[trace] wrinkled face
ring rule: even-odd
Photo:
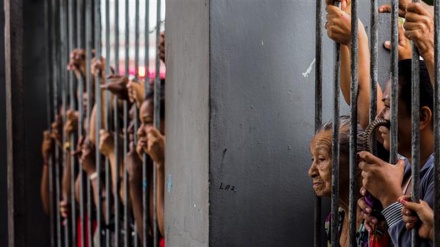
[[[398,152],[403,155],[407,154],[411,152],[411,115],[407,113],[406,106],[405,102],[399,96],[398,107],[398,114],[397,118],[398,122]],[[390,82],[388,82],[383,95],[384,109],[378,114],[376,118],[381,118],[389,121],[391,120],[390,107]],[[389,151],[391,147],[390,140],[391,140],[390,129],[384,126],[382,126],[378,129],[383,139],[383,146]]]
[[[313,188],[318,196],[323,197],[331,197],[332,168],[331,145],[331,131],[321,131],[315,135],[311,142],[310,146],[310,150],[312,157],[312,163],[308,172],[308,173],[312,180],[313,184]]]

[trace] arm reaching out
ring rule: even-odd
[[[341,90],[347,104],[350,104],[351,70],[351,61],[350,57],[351,51],[351,17],[348,13],[351,5],[342,0],[342,9],[332,5],[328,5],[326,9],[327,13],[327,20],[326,27],[328,36],[336,42],[341,44],[340,54],[341,60]],[[358,50],[359,54],[358,73],[358,86],[359,90],[358,95],[358,119],[362,127],[367,128],[369,121],[370,93],[370,55],[367,35],[364,27],[360,20],[358,21],[359,29],[358,38],[359,42]],[[377,111],[379,112],[383,109],[382,96],[382,91],[379,85],[377,85]]]

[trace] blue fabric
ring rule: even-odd
[[[389,226],[388,232],[395,247],[404,247],[411,246],[411,232],[406,230],[405,225],[402,219],[401,212],[402,206],[393,203],[382,211],[386,219]],[[426,201],[433,209],[434,193],[434,155],[432,154],[427,161],[423,167],[420,171],[420,199]],[[425,239],[421,239],[420,243],[420,247],[432,247],[433,245],[432,241]],[[409,177],[411,174],[411,168],[407,169],[409,164],[407,164],[404,177]]]

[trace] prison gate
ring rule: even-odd
[[[47,117],[45,121],[46,130],[57,137],[76,110],[78,122],[77,132],[67,136],[63,134],[43,168],[47,170],[49,208],[47,225],[34,226],[48,228],[49,246],[158,246],[162,244],[158,223],[158,182],[165,189],[164,238],[167,246],[325,246],[324,216],[331,211],[330,241],[332,246],[339,246],[338,216],[339,212],[340,115],[349,111],[351,120],[358,119],[359,41],[357,34],[351,37],[350,72],[350,106],[341,105],[341,46],[323,37],[324,1],[306,2],[188,1],[166,1],[166,40],[167,82],[163,86],[159,47],[160,34],[164,29],[164,1],[82,0],[44,0],[40,19],[44,21],[44,60],[44,85]],[[30,109],[25,99],[29,94],[24,51],[30,49],[25,41],[26,8],[32,6],[25,0],[5,0],[5,47],[6,97],[8,246],[33,246],[30,230],[22,231],[31,220],[27,196],[29,186],[28,155],[31,150],[26,141],[27,115]],[[371,72],[369,122],[373,124],[377,115],[377,85],[390,79],[390,164],[398,163],[398,104],[399,86],[398,55],[398,1],[365,1],[351,0],[351,33],[359,33],[358,17],[366,24],[370,40]],[[130,157],[130,141],[138,143],[137,131],[144,117],[140,112],[141,105],[133,104],[134,112],[130,113],[131,103],[102,89],[109,86],[117,74],[138,85],[143,83],[144,99],[152,96],[154,106],[152,124],[158,130],[161,126],[161,91],[166,91],[166,166],[163,178],[158,176],[158,167],[146,153],[142,154],[141,197],[142,227],[137,226],[131,209],[129,168],[125,165],[119,175],[119,163]],[[313,194],[307,174],[309,141],[324,119],[333,119],[332,142],[332,190],[330,204]],[[413,201],[420,202],[420,96],[419,61],[420,54],[414,44],[412,56],[411,155],[411,185]],[[434,246],[439,246],[440,150],[439,32],[435,32],[434,121]],[[351,121],[349,161],[349,246],[356,246],[357,175],[358,171],[357,144],[357,121]],[[103,155],[99,147],[103,136],[101,129],[109,132],[114,142],[113,159]],[[93,152],[96,170],[90,173],[75,153]],[[378,45],[388,36],[392,43],[390,56]],[[439,30],[439,1],[434,1],[435,30]],[[378,6],[384,3],[391,4],[391,14],[378,14]],[[421,246],[416,227],[412,232],[411,246]],[[68,217],[62,217],[61,201],[67,202]],[[66,170],[70,178],[69,187],[63,183]],[[313,32],[297,34],[306,26]],[[316,23],[311,20],[312,14],[316,14]],[[94,142],[95,148],[84,148]]]

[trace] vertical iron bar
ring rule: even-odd
[[[315,55],[316,59],[315,82],[315,132],[318,130],[322,123],[322,67],[322,28],[322,0],[316,0],[316,21],[315,40],[316,46]],[[321,246],[321,212],[322,204],[321,197],[315,195],[314,216],[314,247],[318,247]]]
[[[129,20],[130,15],[129,6],[130,1],[126,0],[125,3],[125,38],[124,42],[125,54],[125,60],[124,58],[125,65],[125,69],[124,69],[126,78],[127,77],[128,79],[130,75],[129,66],[129,60],[130,56],[129,52],[130,48],[130,18]],[[123,130],[127,130],[128,125],[127,121],[128,115],[128,105],[127,101],[123,101]],[[128,138],[127,131],[124,131],[123,146],[123,157],[125,161],[126,157],[128,150]],[[135,234],[134,235],[134,242],[135,246],[137,244],[137,240],[136,227],[134,229]]]
[[[77,226],[76,222],[77,218],[76,209],[77,207],[75,194],[76,192],[75,184],[76,176],[75,176],[78,164],[75,156],[71,155],[71,193],[70,197],[71,205],[70,213],[71,217],[70,219],[72,228],[71,233],[72,246],[77,246]],[[74,35],[76,32],[74,23],[76,22],[74,11],[75,1],[69,0],[67,4],[69,15],[68,31],[69,35],[68,50],[67,55],[73,50],[76,44],[75,43]],[[76,101],[75,84],[74,86],[75,81],[73,72],[72,71],[69,73],[70,99],[70,111],[75,112],[77,108],[76,105]],[[72,133],[70,137],[70,151],[72,154],[75,150],[76,140],[77,139],[75,133]],[[64,58],[68,60],[68,57]]]
[[[143,247],[148,247],[149,218],[149,190],[148,183],[149,185],[148,176],[148,168],[147,166],[151,161],[148,155],[144,153],[143,157],[142,172],[143,182],[145,185],[143,192],[143,196],[142,200],[143,206],[143,241]],[[149,18],[150,7],[149,9],[150,1],[146,0],[145,3],[145,16],[144,39],[144,49],[145,54],[144,59],[145,75],[144,79],[145,97],[149,94],[150,89],[149,84],[149,50],[149,33],[150,35],[149,28],[150,23]]]
[[[60,29],[60,47],[58,68],[60,73],[60,81],[62,93],[62,122],[64,127],[67,119],[66,114],[67,110],[68,86],[67,88],[69,77],[68,72],[64,66],[60,66],[66,62],[68,51],[67,53],[68,27],[67,4],[66,0],[60,0]],[[70,246],[70,222],[68,218],[63,220],[64,224],[64,243],[66,247]],[[63,147],[67,140],[67,137],[63,132],[62,137],[62,150],[63,172],[67,167],[67,150]],[[66,202],[70,201],[68,197],[64,197],[64,193],[63,192],[62,199]]]
[[[90,217],[86,215],[86,201],[85,194],[86,194],[84,186],[86,183],[86,176],[85,172],[82,168],[79,169],[80,179],[80,204],[81,234],[81,246],[86,246],[86,217]],[[84,94],[84,76],[81,71],[78,76],[78,92],[79,96],[78,103],[78,110],[79,114],[78,121],[78,135],[80,138],[84,138],[86,134],[83,130],[84,124]],[[84,12],[84,6],[85,0],[79,0],[77,6],[76,10],[77,32],[77,47],[83,49],[85,48],[85,41],[84,39],[85,35]]]
[[[129,72],[129,61],[130,53],[129,55],[130,45],[130,22],[129,18],[130,14],[129,9],[129,5],[130,1],[128,0],[126,0],[125,3],[125,39],[124,43],[125,51],[125,76],[128,77],[129,77],[130,73]]]
[[[412,115],[412,156],[411,160],[412,165],[411,169],[412,173],[412,200],[415,202],[419,202],[420,161],[420,145],[419,124],[420,116],[419,112],[420,102],[420,96],[419,59],[419,53],[417,47],[413,42],[412,53],[412,76],[411,81],[412,85],[412,107],[411,111]],[[419,247],[418,232],[418,228],[411,229],[411,243],[412,247]],[[413,2],[420,2],[417,0],[413,0]]]
[[[139,19],[140,5],[139,0],[135,0],[135,38],[134,42],[135,48],[135,70],[134,68],[135,74],[135,79],[136,83],[139,83],[139,34],[140,30]],[[136,132],[139,126],[139,109],[135,103],[134,115],[133,113],[134,128]],[[134,134],[133,137],[134,143],[137,143],[137,139],[138,139],[136,134]],[[145,229],[147,225],[143,225],[143,229]],[[147,239],[144,239],[144,244],[145,244]],[[136,241],[135,244],[138,244],[138,241]]]
[[[334,116],[332,144],[332,184],[331,207],[331,246],[339,246],[338,218],[338,213],[339,204],[338,206],[339,192],[339,134],[339,116],[340,108],[339,104],[340,92],[340,69],[339,71],[340,63],[340,45],[337,43],[335,43],[335,52],[334,75],[334,86],[333,90],[334,94]],[[335,5],[339,5],[340,1],[335,1]]]
[[[119,191],[120,184],[119,173],[120,169],[119,168],[120,163],[119,152],[119,145],[120,147],[119,138],[119,121],[118,116],[119,112],[118,107],[118,101],[117,97],[115,97],[114,102],[114,107],[115,105],[113,117],[114,115],[114,125],[115,133],[114,131],[115,149],[115,161],[117,169],[115,185],[115,192],[116,196],[115,201],[115,213],[116,211],[115,218],[115,232],[116,236],[115,238],[116,246],[119,246],[119,242],[120,242],[119,238],[120,234],[119,217],[120,219],[119,212],[120,208]],[[127,228],[125,231],[125,235],[128,235],[129,231]],[[125,203],[125,208],[127,208],[127,200]]]
[[[115,68],[116,74],[120,74],[119,59],[119,47],[120,43],[119,32],[119,0],[114,0],[115,6],[114,4],[115,18],[115,27],[114,25],[115,33]]]
[[[434,83],[434,127],[435,147],[434,151],[435,157],[434,170],[435,168],[434,177],[434,188],[435,193],[434,198],[434,238],[433,240],[434,246],[440,246],[440,73],[439,69],[440,65],[440,48],[439,44],[440,36],[440,32],[435,32],[434,37],[435,41],[434,50],[434,78],[435,82]],[[434,20],[435,24],[435,30],[438,30],[440,27],[440,0],[435,0],[434,3],[435,16]]]
[[[358,84],[358,15],[357,0],[352,0],[351,11],[351,59],[351,78],[350,111],[351,124],[350,129],[350,149],[349,168],[350,172],[349,179],[350,184],[349,187],[349,227],[350,247],[356,246],[356,206],[357,208],[355,193],[357,181],[357,127],[357,106]]]
[[[60,78],[58,65],[59,61],[58,59],[59,51],[59,26],[56,24],[59,23],[58,17],[59,11],[59,5],[58,1],[52,1],[52,21],[53,25],[52,32],[52,37],[53,45],[52,50],[53,68],[52,66],[53,79],[54,115],[54,120],[57,121],[57,115],[59,112],[59,104],[58,100],[59,96],[59,86]],[[62,246],[61,231],[61,220],[59,204],[60,198],[60,154],[58,146],[55,145],[54,156],[55,183],[55,201],[56,223],[56,230],[57,246]]]
[[[127,168],[125,165],[124,172],[124,202],[125,200],[124,209],[124,228],[125,232],[124,239],[124,246],[127,247],[131,246],[131,232],[129,218],[129,210],[128,203],[129,199],[128,180],[128,175]],[[120,25],[119,16],[119,0],[115,0],[115,68],[116,74],[120,74],[120,58],[119,49],[120,45],[119,30],[119,23]],[[118,106],[118,97],[115,97],[114,100],[115,109],[114,110],[115,136],[115,148],[116,160],[120,160],[119,145],[119,128],[118,116],[119,114],[117,104]],[[125,161],[125,157],[123,160]]]
[[[140,9],[140,5],[139,0],[135,0],[135,78],[138,79],[139,77],[139,42],[140,28],[139,15]]]
[[[370,104],[369,119],[370,123],[374,121],[376,117],[377,113],[377,96],[378,74],[378,0],[371,0],[371,10],[370,8],[371,13],[370,26],[371,24],[370,35],[371,38],[370,55],[371,62],[370,67],[371,74],[370,91]],[[376,145],[373,145],[373,153],[376,153],[375,150]],[[374,134],[373,137],[374,139]]]
[[[119,229],[119,202],[118,185],[114,188],[112,186],[111,171],[110,162],[108,158],[106,158],[105,163],[106,170],[105,171],[105,175],[106,197],[110,199],[110,193],[113,189],[115,193],[114,201],[115,203],[115,223],[114,234],[115,246],[118,247],[119,245],[119,238],[120,234]],[[105,70],[107,76],[111,74],[110,62],[111,60],[110,33],[110,0],[105,0],[105,36],[106,44],[105,42],[106,66]],[[109,131],[112,129],[110,125],[112,120],[110,111],[111,97],[110,92],[105,93],[106,97],[106,101],[105,110],[107,116],[106,119],[106,130]],[[106,218],[106,225],[108,226],[110,223],[110,216],[109,212],[111,211],[110,200],[107,201],[106,208],[107,213]],[[119,161],[120,160],[116,159],[116,174],[115,179],[118,180],[119,178],[118,168],[119,166]],[[107,239],[106,237],[107,244],[109,244],[110,230],[107,226],[106,231]],[[116,185],[119,183],[115,180]],[[117,147],[115,144],[115,150]],[[108,84],[108,81],[105,82]]]
[[[100,86],[101,80],[99,73],[95,77],[95,90],[96,118],[95,140],[96,142],[95,148],[96,154],[96,171],[98,175],[96,180],[97,182],[97,192],[100,198],[102,194],[102,188],[101,173],[102,169],[101,162],[101,154],[99,149],[100,137],[100,132],[102,120],[102,107],[101,90]],[[100,0],[93,0],[92,3],[94,15],[89,20],[91,21],[90,24],[94,23],[94,32],[92,33],[94,38],[95,53],[95,59],[100,60],[101,58],[101,10],[100,6],[101,2]],[[102,226],[102,200],[99,199],[96,206],[96,213],[97,229],[96,231],[98,235],[97,242],[96,241],[97,246],[101,246]],[[110,233],[106,227],[106,232],[107,247],[110,243]],[[105,203],[110,204],[110,198],[108,196]],[[110,211],[107,212],[108,217],[110,217]]]
[[[139,27],[139,0],[135,0],[135,62],[135,70],[134,68],[135,74],[135,79],[136,83],[139,83],[139,32],[140,32]],[[134,112],[134,129],[137,130],[139,125],[139,120],[138,116],[139,110],[137,106],[135,105],[136,108]],[[134,143],[137,143],[137,135],[134,135]]]
[[[390,98],[390,107],[391,123],[390,132],[391,136],[390,147],[390,163],[394,165],[397,161],[397,157],[398,151],[397,146],[398,124],[397,120],[398,106],[398,0],[392,0],[391,26],[392,24],[391,33],[391,75]]]
[[[90,135],[91,123],[91,114],[93,101],[92,92],[92,79],[91,70],[92,48],[93,43],[92,36],[92,5],[90,1],[86,1],[85,7],[86,21],[86,64],[86,79],[87,101],[87,116],[86,121],[88,121],[88,127],[89,125],[88,133],[85,135]],[[89,246],[93,246],[93,225],[92,221],[93,203],[92,187],[91,182],[89,178],[87,178],[87,183],[88,219],[88,238]],[[99,228],[97,228],[98,234],[100,234]],[[97,164],[95,159],[95,166]],[[94,148],[98,148],[97,146]]]
[[[46,56],[47,66],[46,65],[47,83],[46,88],[47,94],[47,98],[48,132],[51,128],[53,110],[52,109],[53,101],[52,97],[53,95],[52,90],[53,86],[52,84],[53,76],[52,71],[53,65],[51,53],[52,54],[51,46],[52,48],[52,21],[51,23],[52,8],[51,1],[47,0],[45,2],[45,16],[46,20],[45,23],[45,27],[47,46]],[[55,222],[53,192],[53,169],[54,165],[51,158],[49,161],[49,206],[50,234],[50,239],[51,247],[55,247],[55,228],[54,224]]]
[[[160,81],[160,58],[159,53],[158,46],[160,38],[161,12],[161,0],[157,0],[156,27],[156,58],[155,67],[156,71],[154,85],[154,125],[156,129],[160,130],[160,111],[161,107],[160,102],[160,92],[161,88]],[[158,240],[157,217],[157,168],[155,163],[153,169],[153,211],[154,209],[153,217],[153,246],[156,247],[158,246]]]

